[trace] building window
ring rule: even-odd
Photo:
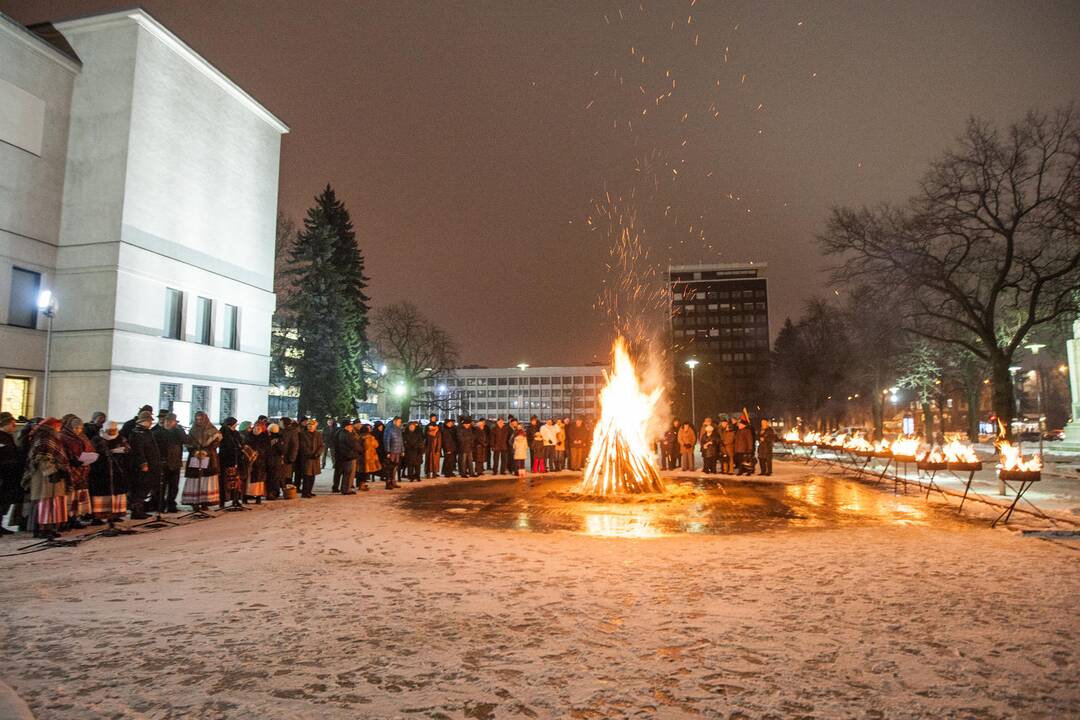
[[[238,310],[238,307],[233,305],[226,304],[224,315],[224,348],[232,350],[239,350]]]
[[[163,336],[172,339],[182,339],[183,327],[183,293],[178,290],[167,288],[165,302],[165,315]]]
[[[222,421],[226,418],[235,415],[236,388],[222,388],[220,392],[220,417]]]
[[[33,413],[29,402],[30,378],[10,377],[3,378],[2,389],[2,397],[0,397],[0,410],[8,412],[16,418],[23,417],[30,417]]]
[[[212,322],[213,302],[209,299],[202,297],[198,297],[196,308],[196,326],[195,341],[200,344],[208,345],[212,344]]]
[[[208,413],[210,408],[210,388],[207,386],[192,386],[192,414],[199,412]]]
[[[32,329],[36,328],[38,311],[37,303],[40,290],[41,278],[40,273],[12,267],[12,277],[8,320],[8,324],[15,326]]]
[[[159,409],[167,410],[171,411],[173,407],[173,402],[179,398],[180,390],[180,385],[173,383],[161,383],[159,386]]]

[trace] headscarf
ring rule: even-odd
[[[37,466],[43,462],[50,463],[66,476],[70,475],[70,464],[66,453],[60,439],[59,431],[62,426],[62,422],[54,417],[49,417],[41,422],[35,427],[30,436],[31,445],[29,453],[29,458],[23,480],[29,479]]]
[[[196,421],[191,428],[188,433],[192,445],[197,448],[203,449],[209,447],[213,442],[215,437],[218,433],[217,429],[210,421],[208,416],[201,412],[196,414]],[[206,418],[205,424],[200,425],[198,419],[200,415]]]
[[[114,436],[109,434],[109,430],[119,430],[119,424],[115,421],[107,421],[100,429],[99,435],[107,441],[114,439]]]

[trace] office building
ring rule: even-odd
[[[689,358],[700,361],[694,372],[694,390],[698,419],[709,414],[735,412],[757,403],[767,382],[770,347],[770,331],[768,309],[768,289],[765,264],[749,263],[745,264],[715,264],[670,266],[667,272],[671,301],[671,342],[680,411],[687,415],[691,390],[690,375],[685,363]]]
[[[444,376],[425,379],[414,401],[414,414],[418,417],[426,417],[433,413],[441,418],[468,415],[488,418],[513,415],[523,420],[535,415],[542,417],[596,418],[599,414],[598,392],[604,385],[604,365],[558,367],[462,368]]]

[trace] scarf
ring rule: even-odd
[[[188,433],[192,446],[199,449],[206,449],[211,445],[218,434],[218,429],[207,419],[205,425],[200,426],[197,420]]]

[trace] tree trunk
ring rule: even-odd
[[[1009,368],[1012,359],[998,352],[991,360],[992,404],[993,411],[999,422],[999,432],[1003,428],[1006,437],[1011,439],[1012,435],[1011,423],[1015,412],[1015,399],[1012,378]]]
[[[969,441],[972,443],[978,442],[979,416],[978,418],[979,410],[981,390],[979,385],[965,388],[965,398],[967,409],[967,433]]]
[[[929,398],[921,402],[921,406],[924,422],[924,429],[923,436],[927,443],[933,443],[934,433],[934,421],[932,404]]]
[[[872,402],[872,416],[874,432],[874,436],[876,440],[880,440],[883,436],[884,395],[875,390]]]

